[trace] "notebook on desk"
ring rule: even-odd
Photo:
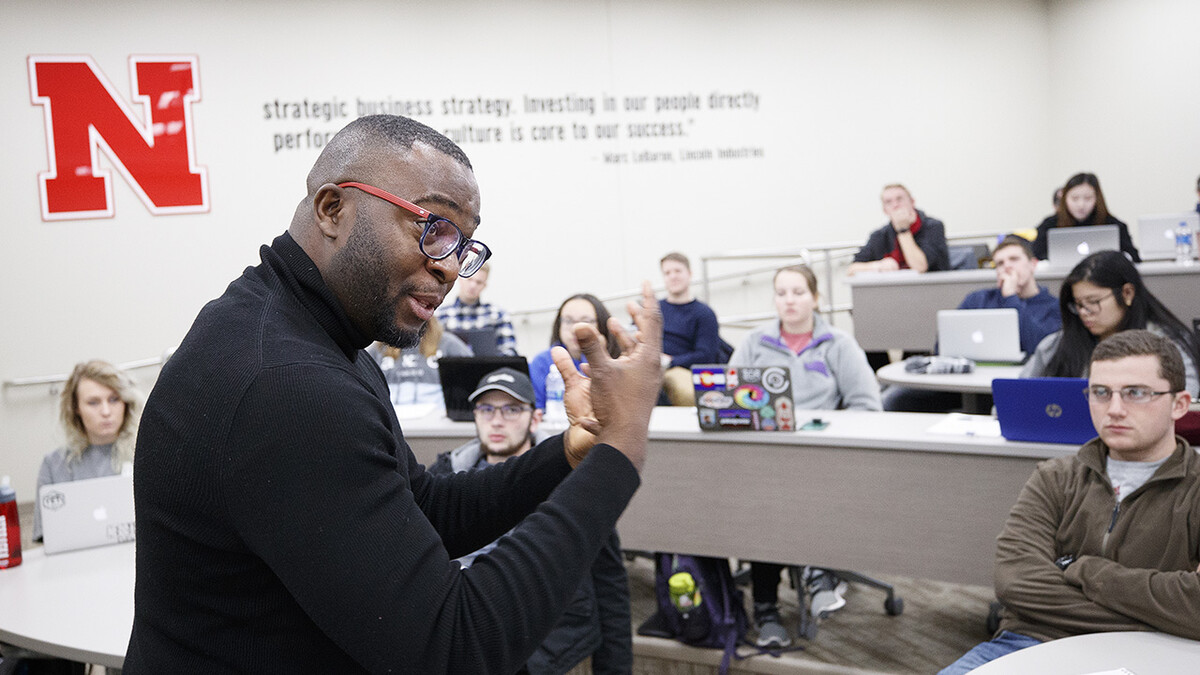
[[[992,381],[992,393],[1002,436],[1008,440],[1052,443],[1083,444],[1096,436],[1086,395],[1087,378],[1044,378],[1010,379],[999,378]]]
[[[133,541],[136,536],[132,474],[127,474],[44,485],[39,490],[38,497],[40,504],[44,549],[49,554]]]
[[[1089,255],[1104,250],[1120,250],[1119,228],[1115,225],[1102,225],[1098,226],[1052,228],[1048,230],[1048,259],[1051,267],[1067,269],[1072,268]]]
[[[522,356],[475,356],[471,357],[442,357],[438,362],[439,377],[447,416],[454,421],[474,421],[473,407],[467,399],[484,376],[502,367],[508,367],[529,374],[527,359]]]
[[[702,430],[740,430],[795,431],[796,423],[789,368],[779,366],[759,367],[735,367],[723,365],[693,365],[692,376],[699,424]]]
[[[1017,310],[1012,308],[990,309],[939,310],[937,314],[938,355],[967,358],[979,362],[1006,363],[1018,363],[1025,358],[1020,348],[1019,316]]]
[[[1193,211],[1179,213],[1142,216],[1138,218],[1138,234],[1139,252],[1143,260],[1174,260],[1176,255],[1176,232],[1180,222],[1187,223],[1193,235],[1193,258],[1196,257],[1197,232],[1200,228],[1200,213]]]

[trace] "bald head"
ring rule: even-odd
[[[309,172],[306,182],[306,197],[298,206],[292,224],[293,235],[306,222],[311,222],[312,203],[317,191],[324,185],[368,178],[383,156],[408,155],[417,142],[428,145],[468,169],[472,169],[469,159],[459,146],[440,133],[428,126],[406,117],[389,115],[372,115],[359,118],[351,122],[331,138]]]

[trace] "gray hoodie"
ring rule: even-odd
[[[753,330],[731,356],[729,365],[743,367],[788,366],[791,372],[794,402],[796,410],[826,410],[843,409],[882,410],[879,385],[862,349],[850,335],[829,325],[819,314],[814,314],[813,340],[798,356],[781,341],[779,321],[775,319]]]

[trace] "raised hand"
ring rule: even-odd
[[[638,332],[631,337],[616,318],[609,318],[609,332],[621,347],[621,357],[614,359],[608,354],[604,340],[594,326],[578,324],[572,328],[587,359],[585,371],[591,379],[584,379],[572,366],[566,353],[551,352],[556,364],[565,359],[567,367],[563,374],[569,397],[574,389],[579,393],[568,401],[568,416],[572,426],[567,436],[568,458],[574,465],[581,461],[591,443],[580,452],[579,444],[589,441],[606,443],[623,452],[640,472],[644,459],[649,420],[661,388],[662,373],[660,364],[662,337],[662,317],[649,282],[644,282],[640,305],[631,301],[628,306]]]

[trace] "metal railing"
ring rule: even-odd
[[[860,247],[860,242],[836,242],[795,249],[754,250],[707,255],[700,258],[700,279],[692,281],[692,286],[702,289],[701,298],[707,302],[712,298],[712,284],[736,280],[743,282],[750,276],[772,272],[794,261],[812,265],[818,257],[823,264],[825,292],[820,295],[824,301],[820,306],[820,312],[827,314],[848,312],[852,310],[852,302],[837,303],[834,270],[841,260],[852,256]],[[3,382],[4,388],[59,384],[66,381],[68,374],[49,375],[14,378]],[[754,267],[721,274],[711,274],[709,268],[712,261],[773,260],[774,264]],[[729,316],[720,319],[720,326],[745,328],[770,318],[773,314],[768,311],[750,314]],[[558,305],[511,311],[509,316],[515,321],[529,322],[531,317],[558,312]],[[948,244],[993,244],[996,240],[997,234],[947,236]],[[170,352],[161,356],[118,364],[119,369],[128,370],[162,365],[169,356]],[[641,288],[604,295],[598,297],[604,304],[640,297]],[[655,293],[665,290],[662,285],[654,285]]]

